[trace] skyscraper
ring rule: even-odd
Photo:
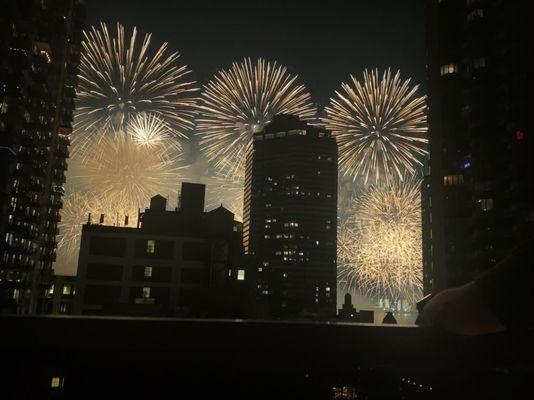
[[[244,207],[244,240],[245,252],[256,257],[260,264],[257,280],[257,296],[269,306],[270,315],[274,317],[289,317],[308,312],[319,315],[334,316],[336,311],[336,242],[337,220],[337,144],[328,131],[311,126],[291,115],[278,115],[260,132],[255,134],[247,155]]]
[[[534,214],[534,201],[532,185],[534,179],[531,105],[527,102],[532,85],[532,36],[529,32],[530,1],[454,0],[426,0],[426,13],[429,92],[430,173],[423,185],[423,237],[424,289],[426,293],[465,283],[481,272],[489,268],[533,234]]]
[[[0,253],[0,289],[4,295],[14,298],[18,303],[19,311],[32,313],[42,311],[47,276],[52,273],[52,264],[55,259],[56,238],[67,165],[69,139],[73,114],[77,68],[79,63],[81,34],[84,15],[83,1],[77,0],[37,1],[23,0],[10,0],[2,3],[0,22]]]

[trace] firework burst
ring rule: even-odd
[[[58,224],[59,232],[57,250],[57,260],[56,265],[61,269],[75,270],[77,265],[78,253],[81,235],[82,225],[88,221],[90,215],[95,216],[102,211],[102,206],[99,197],[86,193],[75,192],[68,195],[63,198],[63,207],[61,213],[61,220]]]
[[[339,265],[338,276],[343,288],[351,291],[359,290],[374,300],[388,300],[392,305],[403,299],[413,304],[420,296],[422,288],[422,269],[420,181],[414,178],[404,178],[403,182],[390,181],[380,186],[372,186],[351,201],[348,217],[342,220],[338,236]]]
[[[143,113],[135,116],[129,124],[128,127],[128,133],[134,141],[141,146],[156,147],[163,145],[170,146],[176,151],[181,151],[181,142],[172,136],[171,130],[168,124],[164,122],[161,118],[154,114],[147,114]]]
[[[197,131],[200,136],[201,149],[218,172],[235,180],[242,180],[244,176],[244,165],[246,150],[252,140],[253,133],[261,131],[274,115],[283,113],[298,115],[301,119],[308,120],[315,118],[316,110],[311,101],[311,97],[303,85],[297,83],[298,76],[289,74],[284,66],[261,59],[254,60],[245,59],[242,61],[233,63],[231,69],[218,72],[210,82],[204,86],[200,102],[200,115],[197,120]]]
[[[214,174],[204,180],[208,188],[207,195],[207,209],[210,210],[222,205],[233,213],[236,221],[243,221],[243,201],[244,191],[243,182],[239,180],[230,180],[224,176]]]
[[[135,27],[129,36],[122,25],[118,24],[114,36],[106,24],[101,23],[100,28],[93,27],[89,30],[84,32],[83,49],[81,57],[73,140],[74,151],[82,151],[90,144],[102,138],[95,135],[117,130],[126,131],[131,120],[139,113],[151,113],[161,119],[170,128],[169,132],[179,138],[185,137],[188,129],[192,128],[196,100],[193,94],[196,90],[194,82],[188,80],[187,76],[190,72],[186,66],[179,66],[177,62],[179,57],[177,53],[169,54],[166,43],[155,49],[151,45],[151,34],[141,36]]]
[[[418,86],[410,86],[410,79],[402,81],[398,71],[394,76],[388,68],[380,78],[378,70],[364,71],[362,83],[351,75],[352,83],[343,83],[340,91],[336,91],[336,95],[325,109],[327,115],[323,120],[327,128],[332,131],[338,141],[340,167],[344,175],[348,175],[354,180],[361,176],[366,184],[370,181],[376,183],[394,176],[402,180],[405,174],[414,174],[423,164],[423,160],[427,153],[426,96],[417,96]]]
[[[102,140],[89,148],[85,157],[72,160],[71,183],[80,190],[95,193],[109,200],[121,215],[130,215],[139,208],[148,205],[150,198],[157,194],[176,198],[181,172],[184,166],[180,166],[180,156],[171,147],[164,144],[147,147],[140,145],[129,136],[116,133],[112,137],[104,136]]]

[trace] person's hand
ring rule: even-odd
[[[476,335],[500,332],[507,330],[499,321],[484,302],[479,295],[475,283],[472,282],[458,288],[453,288],[442,291],[432,298],[425,306],[422,311],[418,322],[421,326],[434,327],[458,334],[469,335]]]

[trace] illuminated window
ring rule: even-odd
[[[478,200],[479,203],[482,210],[483,211],[489,211],[493,209],[493,199],[491,198],[487,198],[489,199],[482,199]]]
[[[283,278],[287,278],[288,274],[287,273],[283,273]]]
[[[154,254],[155,252],[155,240],[148,240],[147,243],[146,252],[149,254]]]
[[[62,386],[63,380],[61,377],[53,377],[51,380],[51,384],[49,385],[53,388],[58,388]]]
[[[458,64],[445,64],[447,65],[442,65],[440,69],[440,75],[442,76],[455,73],[458,73]]]
[[[238,272],[237,276],[237,280],[244,281],[245,279],[245,270],[241,269],[239,269]]]
[[[70,295],[72,291],[72,289],[71,285],[64,285],[63,288],[62,294],[65,295]]]
[[[515,136],[517,141],[521,141],[524,140],[525,135],[523,131],[519,130],[517,130]]]
[[[150,294],[151,288],[149,287],[143,287],[143,289],[142,294],[144,299],[146,299],[150,298]]]
[[[278,132],[274,135],[277,137],[284,137],[286,136],[286,132]]]
[[[448,175],[444,176],[444,185],[450,186],[448,185],[454,185],[463,184],[464,182],[464,178],[462,174],[457,174],[453,175]]]
[[[144,270],[144,276],[145,278],[149,278],[152,277],[152,267],[145,267]]]

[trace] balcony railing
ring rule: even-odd
[[[196,398],[298,399],[411,399],[514,398],[514,393],[529,393],[534,376],[532,332],[475,337],[462,337],[415,327],[390,327],[341,323],[306,323],[251,321],[61,317],[0,317],[0,349],[4,366],[10,367],[2,377],[6,382],[0,390],[15,397],[48,398],[57,394],[65,398],[101,398],[102,393],[122,392],[120,398],[162,398],[192,395]],[[51,387],[51,382],[61,382],[61,386]]]

